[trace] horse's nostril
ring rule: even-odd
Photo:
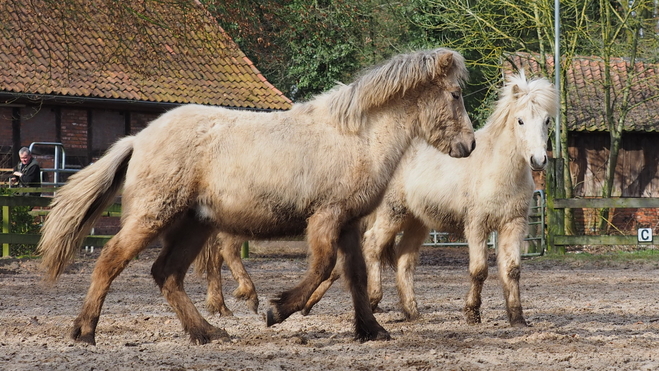
[[[471,152],[473,152],[475,150],[476,146],[476,141],[474,140],[472,140],[471,148]]]

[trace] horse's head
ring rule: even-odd
[[[547,163],[547,155],[546,150],[548,138],[548,131],[551,120],[557,113],[557,92],[554,86],[544,77],[527,82],[523,72],[519,75],[515,75],[510,78],[505,86],[503,95],[509,100],[510,108],[509,120],[513,121],[516,143],[519,147],[520,153],[528,163],[533,170],[543,170]]]
[[[436,58],[436,77],[419,88],[419,96],[416,102],[418,111],[419,131],[418,135],[440,151],[448,154],[453,157],[465,157],[470,155],[476,145],[472,123],[465,109],[461,87],[467,76],[467,72],[463,57],[456,52],[444,50]]]
[[[454,157],[466,157],[476,148],[472,124],[466,112],[462,98],[461,87],[468,74],[463,57],[455,51],[441,48],[438,49],[398,55],[385,63],[368,71],[349,86],[341,86],[329,93],[328,98],[335,122],[339,123],[339,127],[346,132],[358,132],[367,122],[369,110],[387,107],[394,109],[394,122],[406,121],[410,126],[410,134],[425,139],[429,144]]]

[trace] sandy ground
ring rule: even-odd
[[[522,297],[526,317],[532,326],[524,329],[508,328],[496,267],[492,267],[483,294],[483,324],[476,326],[466,325],[461,312],[468,286],[467,259],[464,249],[425,248],[417,272],[416,291],[422,318],[414,322],[405,322],[399,310],[391,270],[385,274],[384,312],[375,315],[392,336],[392,341],[359,343],[352,339],[352,308],[349,294],[340,283],[335,285],[307,317],[295,314],[281,324],[267,328],[261,315],[254,314],[229,294],[237,286],[226,270],[225,293],[234,317],[209,316],[204,308],[205,282],[195,275],[188,275],[185,288],[202,313],[216,326],[224,327],[232,337],[231,343],[213,343],[201,346],[191,345],[179,322],[151,279],[148,270],[159,250],[151,247],[129,266],[114,283],[105,303],[97,331],[97,346],[82,345],[69,339],[68,333],[88,287],[93,264],[98,252],[83,254],[54,287],[42,285],[37,261],[0,260],[0,369],[9,370],[514,370],[659,370],[659,267],[658,262],[602,264],[559,264],[526,260],[523,264]],[[295,249],[274,254],[260,254],[253,248],[253,257],[245,261],[258,289],[262,313],[267,307],[269,298],[298,282],[306,267],[305,256]]]

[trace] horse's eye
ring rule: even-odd
[[[519,119],[517,120],[519,125],[524,125],[524,122],[521,118],[517,118]]]
[[[458,92],[453,91],[455,92],[451,92],[452,97],[457,100],[458,99],[460,99],[460,93]]]
[[[551,120],[550,119],[548,116],[545,121],[545,125],[547,126],[549,125]]]

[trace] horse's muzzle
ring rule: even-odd
[[[454,142],[448,154],[452,157],[459,158],[467,157],[473,152],[476,147],[476,142],[472,134],[468,140],[461,140]]]
[[[532,169],[533,170],[537,171],[542,170],[546,167],[548,161],[546,155],[539,157],[541,156],[534,156],[532,155],[529,160],[529,163]]]

